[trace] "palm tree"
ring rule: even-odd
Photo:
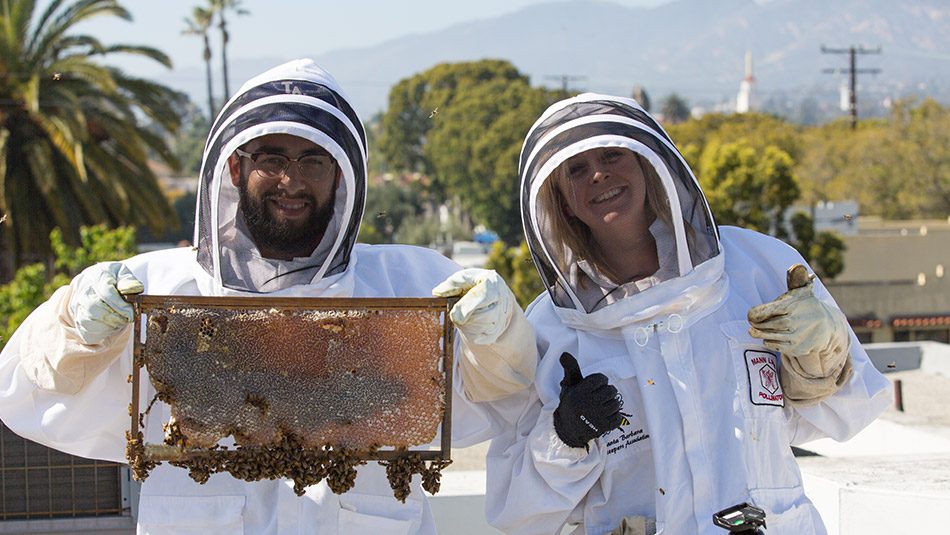
[[[101,223],[112,225],[143,224],[160,232],[174,217],[148,164],[150,153],[176,169],[177,163],[162,134],[177,131],[180,119],[176,111],[185,98],[181,94],[154,82],[129,76],[98,61],[115,52],[148,58],[170,67],[168,56],[153,48],[122,44],[104,45],[95,36],[71,33],[77,24],[97,16],[108,15],[131,21],[130,13],[114,0],[51,0],[38,18],[34,18],[35,0],[0,0],[0,216],[7,220],[0,228],[0,254],[9,270],[19,264],[24,256],[48,253],[50,230],[59,226],[69,244],[79,244],[79,226]]]
[[[209,120],[213,120],[217,111],[214,103],[213,90],[213,85],[211,71],[211,64],[212,54],[208,32],[212,23],[213,12],[209,9],[197,6],[193,8],[192,17],[183,19],[186,25],[186,29],[181,32],[186,35],[193,35],[202,36],[204,45],[203,56],[206,68],[206,80],[209,115]]]
[[[210,0],[211,11],[217,14],[219,22],[218,25],[221,31],[222,45],[221,52],[223,75],[224,101],[227,101],[230,96],[229,86],[228,65],[226,50],[229,39],[229,34],[227,30],[227,23],[225,17],[225,12],[232,11],[237,15],[246,15],[250,13],[241,6],[242,0]]]

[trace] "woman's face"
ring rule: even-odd
[[[603,244],[618,232],[628,233],[632,231],[637,235],[647,230],[649,222],[645,216],[646,188],[644,173],[636,156],[631,150],[615,147],[606,147],[589,150],[572,157],[565,162],[565,177],[559,185],[567,204],[564,208],[569,216],[575,216],[588,226],[597,240]]]

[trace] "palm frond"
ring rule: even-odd
[[[146,225],[157,231],[175,218],[149,165],[154,155],[171,166],[177,165],[165,137],[179,127],[182,95],[158,83],[129,76],[103,62],[115,54],[132,54],[170,67],[170,59],[160,50],[145,46],[101,42],[96,36],[74,32],[77,24],[102,14],[130,20],[129,12],[115,0],[49,0],[35,18],[35,0],[0,0],[0,68],[10,74],[0,81],[0,99],[13,104],[0,108],[0,209],[11,218],[4,247],[12,245],[16,259],[26,252],[48,251],[49,232],[58,225],[69,243],[78,243],[78,226],[97,223]]]
[[[122,44],[118,44],[102,48],[97,54],[102,55],[117,53],[123,53],[147,57],[159,63],[168,68],[172,68],[172,61],[165,53],[153,47]]]

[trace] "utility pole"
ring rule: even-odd
[[[858,69],[856,66],[856,54],[881,54],[881,46],[874,49],[868,49],[852,46],[846,49],[840,49],[829,48],[822,45],[820,50],[824,54],[849,54],[849,69],[823,69],[822,73],[847,73],[850,75],[849,94],[849,111],[851,119],[851,129],[856,129],[857,119],[856,74],[878,74],[882,70],[877,68],[869,69]]]
[[[574,81],[586,80],[588,78],[586,76],[563,74],[558,75],[549,75],[545,76],[545,79],[552,80],[559,80],[561,83],[561,89],[566,95],[568,92],[569,82]]]

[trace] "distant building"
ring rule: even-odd
[[[736,101],[736,113],[746,113],[755,110],[755,104],[754,98],[755,94],[755,79],[753,74],[752,57],[751,51],[747,51],[745,55],[745,75],[740,84],[739,90]]]
[[[878,218],[863,217],[858,220],[856,233],[843,236],[847,249],[844,255],[844,271],[833,281],[827,282],[827,287],[846,314],[861,342],[935,341],[950,344],[950,220],[883,221]]]

